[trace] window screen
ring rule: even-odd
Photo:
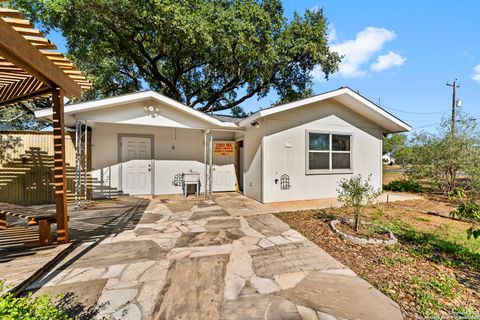
[[[307,144],[308,148],[307,153],[307,173],[325,172],[331,170],[351,170],[351,135],[341,134],[335,134],[312,132],[307,132]]]

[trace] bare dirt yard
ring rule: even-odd
[[[381,204],[365,209],[364,220],[389,229],[399,238],[399,243],[393,246],[373,245],[355,245],[339,239],[333,232],[327,222],[338,217],[352,218],[351,210],[340,208],[284,213],[277,216],[300,232],[394,300],[400,305],[406,319],[480,319],[480,239],[467,239],[466,234],[469,223],[449,219],[447,214],[456,206],[445,198],[438,196],[418,200]],[[443,213],[447,218],[428,214],[430,211]]]
[[[389,165],[383,165],[383,179],[382,183],[385,185],[394,180],[404,178],[405,175],[401,167],[402,166],[396,165],[391,166]]]

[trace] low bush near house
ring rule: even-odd
[[[366,180],[360,175],[356,175],[346,179],[342,179],[339,184],[339,188],[337,189],[338,195],[338,200],[346,207],[352,207],[354,212],[355,220],[354,230],[358,231],[362,212],[365,206],[372,204],[374,200],[380,195],[380,191],[375,190],[373,186],[371,186],[371,175]]]
[[[389,191],[401,192],[405,192],[420,193],[424,191],[424,188],[417,182],[411,179],[396,179],[398,180],[394,180],[387,184],[383,186],[383,189]]]
[[[23,297],[16,297],[10,293],[5,293],[0,295],[0,319],[13,320],[21,319],[38,320],[70,320],[71,318],[64,312],[56,307],[50,298],[46,295],[35,298],[33,298],[31,294]],[[0,281],[0,292],[3,291],[3,282]]]

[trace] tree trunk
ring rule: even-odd
[[[355,223],[354,228],[357,233],[359,228],[360,222],[360,209],[356,208],[355,211]]]

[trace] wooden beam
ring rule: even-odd
[[[36,98],[41,97],[45,95],[50,93],[52,89],[47,87],[46,87],[27,94],[4,101],[0,101],[0,108],[6,106],[21,102],[27,101]]]
[[[42,34],[39,30],[30,28],[14,27],[13,27],[15,31],[16,31],[23,35],[38,36],[42,36]]]
[[[0,19],[0,55],[17,66],[35,77],[49,86],[62,88],[65,94],[69,97],[81,98],[81,88],[74,80],[69,77],[52,62],[46,57],[36,48],[17,32],[6,22]]]
[[[68,222],[66,178],[65,149],[64,113],[64,109],[63,100],[64,102],[63,90],[59,89],[55,89],[52,93],[53,125],[54,151],[54,178],[55,194],[57,223],[57,241],[60,243],[65,243],[69,241]]]
[[[22,14],[19,11],[7,8],[0,8],[0,16],[6,17],[17,18],[22,18]]]
[[[1,20],[5,20],[3,21],[13,26],[30,28],[34,28],[33,24],[28,20],[23,19],[9,18],[2,18]]]

